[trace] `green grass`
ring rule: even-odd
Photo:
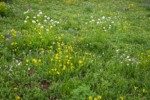
[[[124,1],[116,0],[45,0],[12,0],[10,3],[8,0],[6,4],[10,12],[0,17],[0,89],[0,98],[3,100],[7,99],[10,100],[36,100],[34,99],[43,100],[118,100],[150,100],[150,86],[149,82],[150,78],[150,22],[150,2],[147,0],[128,0]]]

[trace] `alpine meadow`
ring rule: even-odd
[[[0,0],[0,100],[150,100],[150,0]]]

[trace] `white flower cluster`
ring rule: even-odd
[[[38,27],[41,29],[45,29],[48,33],[49,29],[50,29],[56,26],[60,23],[59,21],[55,20],[48,16],[43,14],[43,13],[40,9],[37,14],[38,15],[32,16],[34,17],[30,16],[30,14],[29,10],[23,13],[26,15],[24,22],[25,24],[29,22],[31,26],[33,24],[40,26]]]
[[[106,33],[107,30],[111,30],[115,24],[115,21],[114,20],[119,18],[119,16],[109,17],[103,16],[98,18],[94,18],[92,15],[89,20],[86,22],[85,21],[86,26],[88,24],[92,24],[93,26],[93,23],[95,27],[96,26],[98,25],[99,27],[100,25],[104,32],[105,31]]]
[[[126,64],[127,66],[131,65],[135,65],[133,64],[138,65],[139,63],[139,62],[137,58],[133,57],[131,57],[131,56],[126,54],[127,52],[126,50],[126,53],[121,53],[119,49],[117,49],[116,52],[115,60],[117,58],[121,65],[122,64]]]

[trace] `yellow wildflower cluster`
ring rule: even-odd
[[[0,37],[0,39],[5,39],[5,36],[1,34]]]
[[[9,33],[12,37],[16,37],[17,35],[17,31],[13,29],[12,30],[11,29]]]
[[[26,63],[30,63],[37,64],[43,62],[41,61],[43,60],[34,58],[30,61],[29,59],[26,59]]]
[[[55,75],[60,75],[60,70],[59,72],[56,68],[52,68],[51,71],[48,72],[54,75],[57,74]]]
[[[89,95],[88,100],[102,100],[102,97],[100,96],[94,97],[90,96]]]
[[[8,9],[5,2],[1,2],[0,0],[0,11],[1,15],[3,15],[4,16]]]
[[[54,50],[55,52],[50,59],[51,66],[50,64],[51,69],[50,69],[49,73],[53,75],[57,75],[62,74],[75,72],[81,69],[83,67],[88,65],[85,65],[91,62],[91,60],[88,60],[92,58],[92,55],[86,52],[87,53],[83,53],[82,50],[81,50],[77,52],[76,53],[71,45],[67,45],[61,41],[62,36],[63,37],[62,33],[60,36],[56,37],[57,41],[54,44],[54,46],[50,46],[50,50],[51,52],[53,48],[53,52]],[[55,69],[57,70],[54,70]]]
[[[12,42],[11,45],[13,46],[17,45],[17,42]]]

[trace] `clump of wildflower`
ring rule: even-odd
[[[13,90],[16,91],[19,89],[16,87],[14,87]]]
[[[50,66],[53,68],[48,72],[51,74],[55,76],[55,75],[64,74],[68,73],[69,74],[76,72],[87,66],[91,61],[92,60],[90,60],[92,56],[91,54],[86,52],[82,54],[81,55],[81,51],[77,52],[75,52],[73,46],[71,45],[66,45],[66,44],[62,42],[62,38],[64,35],[65,34],[60,34],[60,35],[55,37],[56,41],[57,40],[54,44],[53,42],[53,46],[50,46],[50,50],[55,50],[55,52],[51,58],[50,61],[51,64],[55,66]],[[85,62],[87,63],[84,63]]]
[[[92,100],[94,98],[91,96],[87,97],[90,99],[88,100]]]
[[[120,97],[121,100],[125,100],[125,97],[123,96]]]
[[[97,100],[101,100],[102,98],[102,96],[97,96]]]
[[[20,96],[16,96],[16,100],[21,100],[21,97]]]
[[[32,59],[32,62],[36,64],[38,62],[37,59]]]
[[[138,87],[134,86],[134,90],[136,91]]]
[[[137,58],[133,57],[131,57],[131,56],[127,54],[127,51],[122,53],[118,48],[115,52],[116,52],[116,54],[115,59],[117,56],[117,58],[121,65],[122,64],[126,64],[127,66],[132,65],[138,65],[139,64],[139,60]]]
[[[101,100],[102,98],[102,97],[98,95],[99,96],[94,97],[90,96],[89,95],[88,100]]]

